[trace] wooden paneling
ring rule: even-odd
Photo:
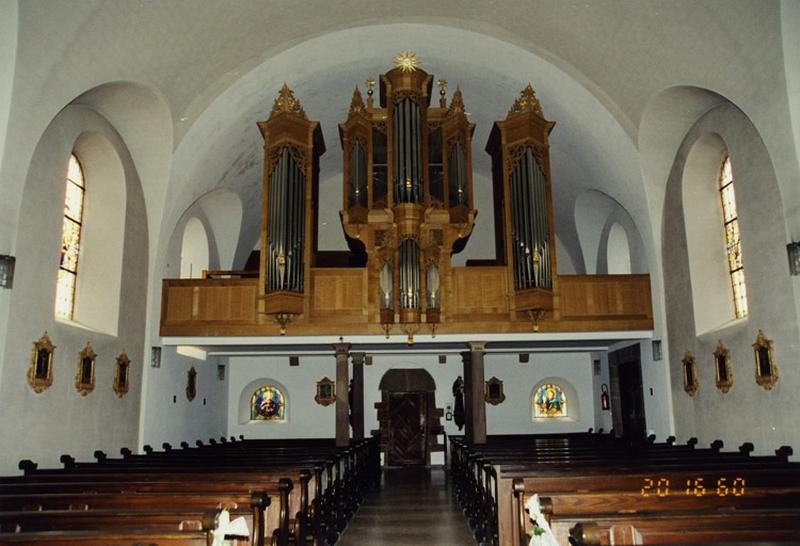
[[[163,284],[161,336],[277,336],[279,327],[272,319],[260,320],[256,313],[258,278],[239,279],[199,279],[165,280]],[[548,312],[540,323],[540,332],[558,332],[647,330],[653,327],[649,275],[597,275],[593,276],[559,276],[553,312]],[[380,314],[368,300],[366,268],[311,268],[309,314],[296,317],[287,328],[291,335],[363,334],[381,335],[382,331],[378,322],[367,322]],[[501,266],[452,268],[452,295],[447,301],[436,333],[497,333],[531,332],[531,324],[526,315],[510,313],[507,269]],[[400,335],[400,327],[394,327],[392,335]]]
[[[507,268],[500,266],[496,267],[488,266],[486,267],[459,267],[453,268],[454,292],[454,308],[452,312],[457,315],[500,313],[508,313],[507,284]]]
[[[256,322],[255,307],[258,280],[254,278],[245,279],[203,279],[165,280],[163,284],[162,305],[162,326],[204,323],[229,323],[244,324]]]
[[[593,275],[589,276],[559,276],[561,320],[648,320],[652,321],[652,312],[649,275]]]
[[[311,313],[312,317],[334,317],[343,315],[354,316],[363,316],[365,321],[367,314],[367,268],[326,268],[326,269],[311,269],[311,290],[312,298]]]

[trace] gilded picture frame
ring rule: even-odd
[[[694,356],[690,351],[686,351],[681,361],[683,370],[684,388],[685,391],[688,395],[693,397],[697,392],[699,386],[697,374],[696,360]]]
[[[752,345],[754,351],[755,367],[755,375],[756,383],[766,390],[771,390],[778,381],[778,370],[774,355],[774,347],[773,340],[767,338],[759,328],[756,340]]]
[[[86,396],[95,389],[95,371],[97,355],[88,341],[83,350],[78,354],[76,375],[75,378],[75,388],[81,396]]]
[[[112,387],[115,394],[120,399],[129,391],[130,377],[130,365],[131,361],[125,352],[122,352],[116,359],[114,383]]]
[[[733,375],[730,352],[720,339],[713,354],[716,383],[717,388],[723,393],[727,393],[733,385]]]
[[[485,382],[485,401],[490,404],[497,405],[503,402],[506,397],[504,393],[503,381],[493,376],[492,378]]]
[[[326,377],[323,378],[323,379],[317,382],[316,393],[314,400],[319,404],[323,406],[328,406],[336,401],[335,386],[335,382]]]
[[[30,367],[27,373],[27,381],[32,390],[38,394],[43,392],[49,388],[53,382],[53,371],[54,351],[56,347],[52,342],[47,333],[46,331],[39,340],[33,342]]]

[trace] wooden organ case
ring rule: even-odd
[[[257,123],[264,140],[261,242],[257,280],[246,271],[211,272],[204,279],[167,279],[163,280],[161,330],[162,336],[276,336],[291,330],[292,335],[404,334],[411,343],[415,334],[547,332],[646,330],[653,328],[649,275],[557,275],[549,135],[556,123],[546,120],[532,86],[525,87],[504,119],[494,124],[485,150],[492,156],[496,258],[453,267],[450,257],[463,249],[475,226],[472,162],[473,125],[467,118],[460,89],[456,88],[448,105],[445,81],[439,79],[437,99],[432,75],[419,68],[413,53],[398,56],[395,68],[380,76],[375,100],[376,81],[367,79],[367,99],[355,88],[346,121],[339,126],[343,155],[342,225],[350,252],[317,252],[319,156],[326,150],[319,123],[310,120],[287,85],[281,89],[267,121]]]
[[[319,122],[308,121],[303,108],[285,83],[273,105],[269,120],[257,123],[264,140],[264,161],[258,307],[258,317],[272,317],[280,326],[280,333],[285,334],[287,324],[299,316],[308,314],[308,282],[311,260],[312,241],[318,215],[316,194],[319,180],[319,156],[326,151]]]
[[[367,252],[367,260],[370,312],[369,322],[380,323],[387,336],[394,323],[411,339],[424,324],[433,332],[446,317],[451,299],[451,254],[462,249],[473,228],[476,214],[473,205],[471,139],[475,127],[467,119],[460,90],[455,91],[451,104],[447,107],[445,82],[440,79],[438,107],[431,107],[432,76],[415,66],[415,57],[405,53],[398,58],[398,66],[380,77],[378,108],[374,104],[374,80],[368,80],[368,97],[366,105],[358,88],[354,92],[347,121],[339,126],[344,157],[342,222],[351,250]]]
[[[498,261],[508,266],[508,285],[514,287],[512,304],[514,312],[526,314],[537,331],[539,322],[547,312],[554,310],[554,294],[557,290],[557,277],[551,172],[549,154],[549,135],[555,125],[553,121],[547,121],[532,86],[528,84],[510,110],[506,119],[494,124],[485,150],[492,156],[497,250]]]

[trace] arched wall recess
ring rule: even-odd
[[[191,217],[187,221],[183,229],[183,233],[181,243],[180,266],[180,278],[201,278],[203,271],[209,269],[209,240],[208,235],[202,222],[197,217]]]
[[[693,144],[686,159],[683,174],[683,205],[692,292],[702,296],[694,299],[695,328],[698,334],[713,330],[734,319],[734,310],[728,271],[718,182],[721,162],[728,153],[727,145],[718,133],[707,133],[700,136]]]
[[[261,377],[251,381],[244,386],[239,395],[238,406],[238,423],[244,425],[253,423],[257,424],[272,423],[285,423],[289,422],[291,411],[291,397],[286,387],[281,383],[269,377]],[[271,386],[279,390],[282,396],[285,407],[282,419],[276,420],[262,420],[254,421],[251,417],[251,404],[254,394],[258,390],[266,386]],[[306,402],[309,404],[314,400],[310,400]]]
[[[627,235],[623,227],[618,223],[613,223],[610,228],[608,233],[607,250],[606,254],[607,258],[607,274],[630,274],[632,269],[631,264],[631,253]]]
[[[562,377],[555,376],[551,376],[542,379],[535,384],[531,390],[527,401],[532,421],[537,424],[555,423],[561,421],[579,421],[581,414],[581,404],[576,389],[569,381]],[[556,417],[538,416],[535,411],[534,405],[536,396],[541,387],[548,384],[558,386],[561,390],[566,401],[567,412],[565,416],[561,417]]]

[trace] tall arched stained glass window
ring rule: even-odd
[[[285,398],[281,390],[274,386],[267,385],[256,390],[251,398],[250,409],[250,420],[282,421],[285,420]]]
[[[567,401],[562,388],[557,385],[549,383],[546,383],[539,386],[535,391],[532,403],[533,405],[533,414],[535,418],[567,417]]]
[[[85,190],[85,179],[82,167],[77,157],[73,153],[69,160],[66,179],[66,189],[62,230],[55,312],[56,317],[69,320],[73,320],[81,237]]]
[[[736,318],[746,317],[748,313],[748,306],[744,271],[743,267],[740,235],[733,178],[731,166],[730,157],[726,154],[720,169],[719,186],[722,208],[726,248],[728,268],[730,276],[732,288],[734,308]]]

